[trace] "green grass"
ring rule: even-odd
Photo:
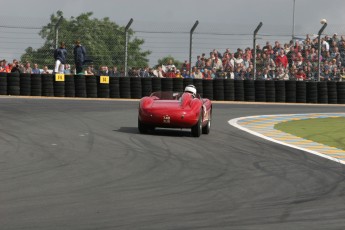
[[[345,150],[345,117],[339,117],[337,118],[316,118],[312,119],[283,122],[275,125],[274,128],[281,131],[306,139],[333,147],[339,148],[340,149]]]

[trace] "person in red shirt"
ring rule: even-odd
[[[303,70],[302,68],[299,68],[297,73],[296,73],[295,77],[297,81],[302,81],[306,80],[306,75]]]
[[[282,48],[279,52],[279,56],[278,54],[275,60],[276,66],[278,67],[282,67],[286,68],[288,64],[288,60],[286,54],[285,56],[285,52]]]

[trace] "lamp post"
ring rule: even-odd
[[[320,60],[321,52],[321,35],[324,30],[325,29],[327,25],[327,20],[325,19],[323,19],[319,22],[324,25],[321,28],[318,33],[318,71],[317,78],[318,76],[318,81],[320,81],[321,64]]]
[[[255,30],[253,34],[253,52],[254,50],[253,58],[254,56],[253,61],[253,76],[255,81],[256,79],[256,36],[260,28],[261,28],[263,24],[261,21]]]
[[[295,34],[295,0],[293,0],[293,11],[292,26],[292,39],[294,42]]]
[[[129,40],[128,35],[128,31],[130,27],[133,22],[133,21],[132,17],[126,26],[125,29],[125,59],[124,70],[125,68],[124,73],[125,71],[124,76],[127,77],[128,75],[128,38]]]

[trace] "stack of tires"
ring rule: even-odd
[[[242,80],[236,80],[234,81],[234,85],[235,93],[234,91],[235,101],[243,101],[245,100],[244,93],[244,81]]]
[[[345,104],[345,81],[341,82],[337,82],[337,103],[340,104]]]
[[[32,74],[31,77],[31,96],[42,96],[42,79],[41,74]]]
[[[254,102],[255,100],[255,81],[253,80],[244,80],[244,100],[250,102]]]
[[[131,93],[130,82],[130,78],[128,77],[120,77],[119,82],[120,86],[119,84],[120,90],[120,98],[131,98]]]
[[[109,80],[109,91],[110,89],[109,96],[111,98],[120,98],[120,78],[118,77],[110,77]]]
[[[20,74],[15,72],[13,73],[8,73],[7,76],[7,91],[8,95],[13,95],[17,96],[20,95]]]
[[[88,98],[96,98],[98,97],[97,86],[97,76],[91,75],[86,75],[85,77],[86,89],[86,93]]]
[[[224,79],[224,100],[227,101],[234,101],[235,99],[235,84],[233,79]]]
[[[110,81],[109,76],[97,76],[97,97],[100,98],[109,98],[110,96],[110,92],[109,83]]]
[[[213,81],[211,80],[203,80],[203,87],[202,85],[203,91],[203,97],[212,100],[214,99],[214,92]]]
[[[54,97],[54,79],[52,74],[43,74],[41,75],[42,85],[42,96]]]
[[[263,80],[258,80],[256,81],[255,82],[255,101],[258,102],[266,102],[266,91],[265,82],[267,81]]]
[[[7,95],[7,73],[3,72],[0,72],[0,95]]]
[[[213,99],[219,101],[224,101],[225,99],[225,93],[224,82],[225,80],[221,78],[218,78],[213,80]]]
[[[87,97],[86,88],[86,82],[85,75],[74,75],[75,91],[75,97],[80,97],[85,98]]]
[[[74,75],[65,75],[65,97],[75,97],[75,84]]]
[[[317,83],[319,82],[312,81],[310,82],[306,82],[306,102],[309,103],[317,103],[318,101],[318,92]]]
[[[30,96],[31,94],[31,74],[29,73],[20,73],[20,95],[25,96]]]

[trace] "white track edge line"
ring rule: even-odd
[[[257,132],[253,131],[242,126],[237,123],[240,119],[241,120],[249,118],[261,117],[263,116],[250,116],[248,117],[241,117],[229,120],[228,123],[233,126],[239,129],[249,133],[272,142],[276,143],[293,148],[307,152],[336,162],[345,165],[345,161],[320,153],[316,151],[311,150],[294,145],[290,144],[280,141],[274,139],[266,136]],[[279,116],[277,115],[271,115],[274,116]],[[287,115],[282,115],[285,116]]]

